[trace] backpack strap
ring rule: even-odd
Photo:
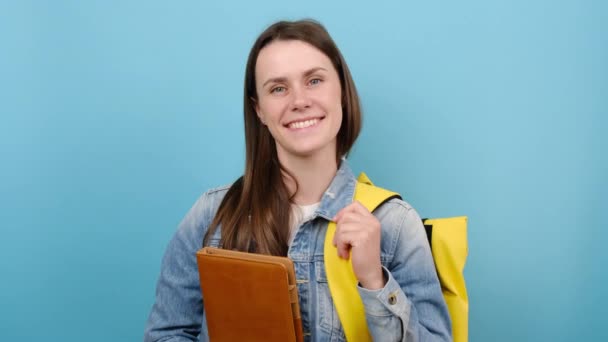
[[[336,222],[330,221],[327,228],[324,246],[324,257],[326,273],[330,292],[338,315],[348,342],[371,342],[372,338],[368,330],[363,303],[357,289],[358,281],[353,271],[351,259],[345,260],[338,257],[337,249],[332,243],[336,228]],[[371,212],[385,202],[392,198],[400,198],[399,194],[374,186],[365,174],[361,173],[356,186],[354,199],[360,202]]]

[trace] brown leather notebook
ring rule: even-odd
[[[288,258],[232,251],[209,247],[205,247],[197,252],[200,282],[210,342],[236,341],[293,342],[303,342],[299,304],[293,262]]]

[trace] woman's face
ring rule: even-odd
[[[318,154],[328,154],[335,159],[336,149],[336,138],[342,122],[342,113],[341,88],[338,74],[329,58],[319,50],[310,44],[296,40],[282,41],[278,40],[271,43],[262,49],[258,56],[255,70],[257,95],[256,111],[260,120],[266,125],[276,142],[278,157],[282,160],[292,157],[306,157]]]

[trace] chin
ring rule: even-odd
[[[304,147],[300,146],[296,149],[291,150],[291,154],[301,157],[312,157],[318,154],[326,153],[326,149],[327,145],[323,145],[319,144],[320,145],[312,145]]]

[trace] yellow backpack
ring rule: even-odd
[[[468,300],[463,272],[468,252],[466,235],[467,217],[455,217],[440,219],[422,219],[424,224],[431,248],[436,268],[452,322],[452,334],[454,342],[466,342],[468,338]],[[345,260],[338,257],[336,249],[332,242],[336,227],[335,222],[330,222],[326,234],[324,248],[324,258],[329,287],[335,307],[348,342],[372,342],[367,326],[363,304],[357,290],[357,281],[352,268],[351,260]],[[370,212],[389,199],[400,196],[396,193],[374,186],[363,172],[359,177],[355,192],[355,199],[363,204]]]

